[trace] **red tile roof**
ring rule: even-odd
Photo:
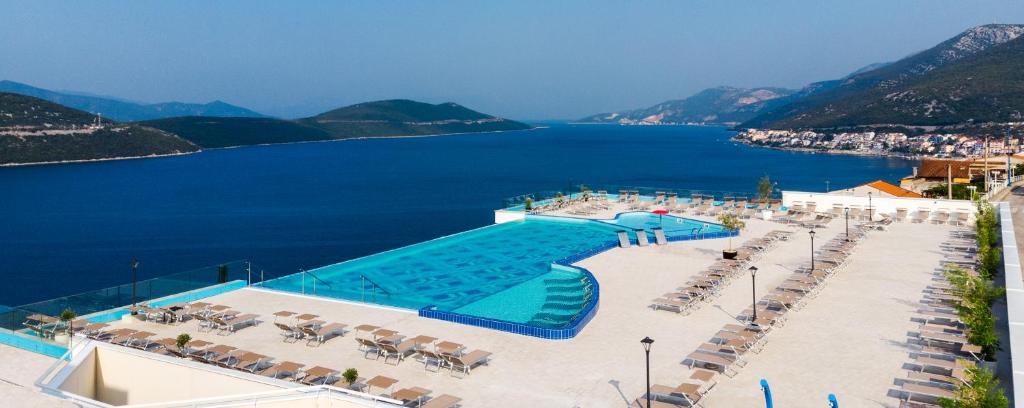
[[[923,198],[922,195],[886,182],[881,180],[877,180],[865,185],[897,197],[912,198]]]

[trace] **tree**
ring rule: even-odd
[[[347,384],[351,387],[353,383],[358,380],[358,371],[354,368],[347,368],[342,374],[343,379],[345,380]]]
[[[760,179],[757,186],[757,190],[758,198],[767,204],[771,198],[774,189],[774,185],[770,179],[768,175],[763,175]]]
[[[179,350],[183,350],[188,343],[192,340],[190,335],[186,333],[182,333],[177,336],[176,341],[176,346],[177,346]]]
[[[736,215],[730,212],[722,212],[718,217],[719,221],[725,230],[730,232],[735,231],[739,231],[745,228],[745,222],[741,221]],[[732,251],[732,237],[730,234],[729,241],[729,250]]]

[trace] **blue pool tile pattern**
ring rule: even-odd
[[[671,240],[711,238],[724,234],[720,226],[671,216],[660,217],[647,213],[626,213],[613,220],[599,221],[574,218],[530,215],[524,220],[494,225],[267,281],[260,285],[267,288],[418,310],[422,316],[549,338],[570,338],[592,317],[597,308],[598,286],[592,274],[570,264],[617,246],[618,230],[641,230],[657,226],[664,228]]]

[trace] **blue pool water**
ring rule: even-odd
[[[527,323],[553,327],[568,323],[583,307],[591,294],[589,284],[576,269],[551,264],[569,257],[607,247],[617,241],[616,231],[624,229],[648,229],[657,225],[658,218],[648,213],[627,213],[607,222],[562,217],[530,216],[526,220],[494,225],[354,260],[327,266],[265,282],[263,286],[268,288],[415,309],[432,306],[439,310],[520,323]],[[671,223],[661,223],[674,235],[689,234],[694,228],[720,232],[720,226],[669,216]]]

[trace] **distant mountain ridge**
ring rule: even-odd
[[[647,108],[598,114],[582,118],[578,122],[591,123],[651,124],[678,124],[693,123],[716,124],[734,124],[745,121],[768,109],[774,108],[780,100],[796,92],[789,89],[772,87],[742,88],[721,86],[704,90],[684,99],[666,101]]]
[[[99,120],[96,115],[67,107],[34,97],[11,93],[0,92],[0,165],[96,160],[107,159],[190,153],[200,150],[197,146],[170,133],[132,124],[117,124],[107,120]]]
[[[1024,110],[1013,93],[1020,88],[1015,75],[999,78],[985,73],[997,66],[1024,64],[1024,60],[1012,50],[1024,33],[1024,25],[1006,24],[992,24],[972,28],[929,49],[880,67],[854,73],[842,79],[816,83],[818,89],[800,91],[790,102],[765,111],[738,127],[786,129],[824,128],[880,124],[931,125],[1007,119],[1005,113],[984,113],[984,109],[994,109],[999,112],[1012,108]],[[998,57],[985,56],[995,52]],[[1007,51],[995,51],[1006,47]]]
[[[224,118],[190,117],[171,118],[140,122],[141,124],[174,133],[203,147],[224,147],[259,144],[348,139],[352,138],[408,136],[519,130],[531,129],[530,125],[481,113],[451,102],[434,104],[399,99],[361,103],[333,110],[311,117],[294,120],[267,118]]]
[[[183,116],[236,117],[261,117],[265,116],[254,111],[219,101],[202,104],[175,102],[170,102],[150,104],[142,104],[114,98],[96,96],[79,93],[53,91],[3,79],[0,83],[0,92],[7,92],[30,96],[91,113],[98,113],[119,122],[136,121]]]

